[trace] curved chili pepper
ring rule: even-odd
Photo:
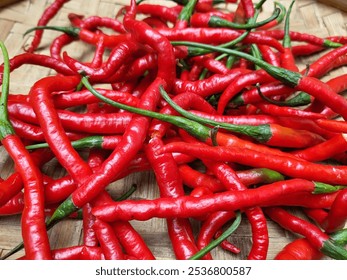
[[[209,21],[212,16],[217,16],[227,20],[232,21],[233,19],[233,14],[220,11],[212,11],[208,12],[194,12],[190,19],[190,25],[193,27],[207,27]]]
[[[266,114],[270,115],[279,116],[285,116],[292,117],[290,116],[299,117],[310,119],[315,119],[313,120],[325,118],[325,116],[319,113],[312,112],[294,109],[294,108],[283,106],[279,106],[272,104],[260,103],[258,103],[254,105],[260,109],[260,110]]]
[[[137,12],[149,15],[158,17],[166,21],[173,23],[175,23],[179,15],[179,13],[183,10],[182,6],[178,5],[172,7],[168,7],[163,5],[150,4],[144,3],[139,4],[141,5],[137,5]]]
[[[178,197],[184,195],[183,184],[179,174],[177,164],[171,154],[162,154],[158,155],[157,152],[163,145],[163,143],[159,137],[152,137],[146,146],[145,151],[148,159],[155,173],[161,197]],[[170,237],[175,254],[178,259],[187,259],[193,255],[198,251],[194,241],[193,233],[190,222],[185,219],[167,219],[168,232]]]
[[[54,30],[63,32],[68,35],[72,37],[77,38],[89,44],[93,44],[95,45],[101,40],[103,41],[106,48],[114,48],[119,44],[130,39],[129,34],[125,33],[125,34],[110,35],[106,35],[105,33],[98,32],[94,32],[86,28],[72,27],[47,26],[46,26],[36,26],[29,29],[24,33],[24,36],[28,34],[33,31]]]
[[[62,60],[61,54],[63,48],[71,43],[76,40],[75,38],[70,36],[66,34],[62,34],[53,40],[50,46],[50,53],[51,57],[56,59],[58,60]]]
[[[66,64],[59,60],[58,60],[46,55],[41,54],[23,53],[25,54],[20,54],[11,58],[10,63],[10,70],[11,72],[16,69],[25,64],[30,64],[37,65],[49,68],[49,69],[53,69],[58,73],[60,73],[66,75],[71,75],[74,73]],[[2,72],[3,74],[4,68],[3,64],[0,67],[0,72]],[[2,76],[0,76],[0,79],[2,83]]]
[[[248,259],[266,259],[269,243],[269,239],[266,219],[262,211],[258,206],[253,208],[248,208],[244,210],[247,217],[248,218],[252,228],[252,237],[253,245],[251,250],[248,256]],[[237,176],[236,172],[233,171],[227,164],[204,161],[207,163],[207,167],[211,169],[212,171],[223,183],[227,190],[234,190],[243,191],[247,189],[245,185],[241,183],[241,180]]]
[[[80,62],[68,56],[66,52],[63,53],[63,60],[74,72],[76,74],[82,71],[88,75],[89,75],[92,80],[104,80],[110,77],[115,74],[115,70],[116,70],[135,53],[139,49],[139,45],[132,40],[128,39],[129,40],[121,40],[112,50],[107,60],[103,66],[98,68],[91,67]]]
[[[176,94],[184,92],[193,92],[203,97],[210,96],[224,90],[230,83],[232,81],[241,74],[249,72],[250,71],[245,69],[239,68],[235,68],[230,70],[227,74],[215,74],[203,80],[193,81],[176,80],[173,91]]]
[[[274,259],[277,260],[318,260],[322,258],[323,257],[323,253],[322,253],[314,247],[312,245],[306,238],[299,238],[289,243],[276,255]]]
[[[202,258],[205,254],[209,252],[213,249],[219,245],[229,236],[237,229],[241,222],[241,214],[242,213],[238,212],[236,213],[236,217],[234,221],[231,226],[227,229],[217,238],[213,241],[209,243],[206,247],[203,248],[198,252],[190,258],[190,260],[194,260]]]
[[[18,193],[9,199],[7,201],[5,204],[1,205],[0,210],[0,214],[1,216],[10,215],[14,215],[22,213],[22,212],[24,208],[24,195],[22,192],[18,192]]]
[[[69,93],[63,93],[53,96],[54,103],[56,108],[65,108],[84,105],[94,103],[100,101],[96,97],[87,90],[82,90],[80,91],[76,91]],[[98,90],[104,95],[113,100],[130,105],[131,106],[136,106],[138,102],[138,98],[127,92],[112,90],[105,89],[99,88]]]
[[[119,260],[124,259],[124,257],[121,246],[111,225],[102,221],[98,219],[96,219],[93,225],[93,229],[94,228],[104,255],[106,259],[111,260]]]
[[[334,232],[344,227],[347,218],[346,205],[347,197],[347,193],[345,190],[341,190],[337,195],[333,203],[326,219],[323,223],[323,226],[326,232],[329,233]]]
[[[346,250],[341,246],[337,245],[334,241],[330,239],[328,235],[323,232],[317,227],[309,222],[306,221],[291,214],[282,208],[280,207],[270,207],[265,209],[265,211],[270,217],[274,221],[279,224],[286,229],[304,236],[311,244],[314,247],[325,254],[335,259],[346,259],[345,252]]]
[[[32,105],[38,120],[43,130],[47,142],[59,161],[76,181],[77,182],[81,182],[92,173],[90,168],[87,164],[73,148],[62,127],[60,122],[51,97],[51,92],[59,89],[62,90],[70,90],[77,86],[80,81],[79,76],[68,76],[64,77],[56,76],[44,78],[36,82],[29,93],[31,105]]]
[[[337,134],[337,135],[321,143],[305,149],[291,152],[294,155],[300,158],[308,161],[315,162],[322,161],[333,157],[336,155],[346,151],[347,149],[347,139],[345,134]]]
[[[328,39],[318,37],[312,34],[304,33],[293,31],[289,31],[289,35],[291,40],[294,41],[300,41],[313,44],[318,46],[325,47],[333,47],[331,48],[341,47],[341,44],[339,43],[334,42]],[[277,39],[278,40],[282,40],[286,31],[279,29],[276,30],[274,29],[275,30],[257,31],[259,34],[263,34]]]
[[[339,133],[347,133],[347,126],[346,122],[338,120],[322,119],[319,119],[315,120],[316,125],[317,124],[321,127],[328,130]]]
[[[232,211],[219,211],[217,212],[211,213],[207,218],[202,224],[197,238],[197,244],[199,247],[201,249],[207,246],[218,231],[225,224],[233,218],[235,217],[235,213]],[[212,260],[212,256],[210,256],[210,254],[206,254],[205,257],[210,257]]]
[[[1,142],[15,163],[17,171],[22,178],[24,186],[24,193],[25,207],[22,214],[22,232],[24,247],[27,255],[29,259],[51,259],[51,255],[50,246],[45,224],[44,201],[42,174],[22,142],[19,137],[15,135],[14,131],[8,118],[7,105],[7,98],[9,90],[10,68],[7,50],[4,44],[0,41],[0,45],[4,59],[4,68],[2,86],[2,93],[0,98],[1,106],[1,119],[2,123],[0,132]]]
[[[42,26],[47,24],[57,13],[65,3],[69,1],[70,0],[55,0],[51,5],[47,7],[41,16],[37,24],[37,25]],[[30,53],[34,52],[40,43],[43,34],[43,30],[36,30],[35,33],[34,38],[30,46],[25,50]]]
[[[236,254],[240,253],[241,251],[240,249],[230,242],[226,240],[224,240],[220,245],[221,248],[230,252]],[[222,232],[221,230],[218,230],[216,234],[215,233],[215,238],[217,238],[221,236]]]

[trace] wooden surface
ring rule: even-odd
[[[10,57],[21,53],[23,47],[32,39],[31,35],[23,37],[23,33],[29,28],[35,26],[42,12],[52,1],[33,0],[29,1],[22,1],[12,4],[0,9],[0,40],[3,40],[8,48]],[[347,15],[339,10],[311,0],[301,0],[296,2],[293,9],[291,30],[311,33],[321,37],[332,35],[346,35]],[[72,0],[65,4],[63,8],[50,24],[62,26],[69,24],[67,17],[68,13],[72,12],[85,15],[113,16],[120,6],[109,0]],[[142,235],[158,259],[172,259],[173,255],[167,234],[165,220],[154,219],[146,222],[133,222],[134,226]],[[139,184],[139,190],[135,193],[135,198],[157,197],[158,193],[153,172],[143,172],[125,178],[114,183],[108,187],[109,191],[116,195],[134,183]],[[71,220],[65,220],[49,232],[52,248],[59,248],[79,244],[82,237],[81,221]],[[52,72],[49,70],[35,66],[24,66],[12,72],[10,89],[12,93],[27,94],[32,83]],[[0,217],[0,255],[5,253],[21,241],[20,216],[13,216],[9,217]],[[241,248],[241,254],[233,255],[219,250],[214,250],[213,254],[216,259],[244,259],[251,246],[251,234],[248,222],[244,217],[241,226],[229,240]],[[272,259],[283,246],[297,237],[280,228],[275,224],[269,221],[270,245],[267,259]],[[78,43],[73,43],[68,47],[68,51],[71,56],[86,60],[91,57],[90,49]],[[6,178],[13,170],[13,164],[4,150],[0,148],[0,172],[2,178]],[[39,51],[44,54],[49,54],[49,42],[59,34],[55,32],[45,32]],[[55,177],[61,176],[61,170],[54,160],[45,167],[45,172]],[[273,12],[273,0],[265,2],[262,17],[267,17]],[[301,59],[297,62],[302,67],[315,57],[311,57],[307,59]],[[346,68],[340,68],[339,70],[332,72],[330,76],[347,72]],[[287,0],[278,0],[288,7],[291,1]],[[117,3],[128,4],[126,0],[118,0]],[[20,252],[11,258],[20,257],[24,252]],[[195,221],[194,225],[197,231],[199,224]],[[160,1],[151,1],[157,3]]]
[[[347,12],[347,1],[343,0],[317,0],[320,2],[324,4],[327,4],[342,10],[346,12]]]

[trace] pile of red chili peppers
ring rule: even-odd
[[[33,40],[22,54],[9,58],[4,44],[0,43],[4,62],[1,66],[0,131],[1,143],[15,163],[15,171],[0,182],[0,215],[22,215],[21,221],[23,242],[2,258],[6,258],[23,247],[24,254],[20,259],[120,259],[141,260],[156,258],[130,220],[165,219],[173,253],[177,259],[213,259],[213,248],[218,246],[234,255],[241,252],[229,237],[238,227],[241,217],[249,223],[252,237],[250,251],[245,253],[249,260],[267,260],[270,240],[268,224],[271,220],[297,237],[279,252],[274,259],[347,259],[347,230],[345,226],[347,215],[347,101],[343,95],[347,87],[347,73],[326,80],[328,73],[347,64],[347,37],[340,36],[325,38],[290,30],[290,17],[294,2],[288,7],[276,2],[272,15],[266,19],[258,20],[265,0],[255,3],[251,0],[176,0],[165,6],[132,0],[112,18],[69,14],[70,26],[50,26],[49,22],[68,0],[56,0],[47,7],[36,26],[26,32],[33,35]],[[132,173],[152,170],[161,197],[132,200],[131,190],[122,197],[112,197],[106,187]],[[67,248],[51,249],[47,232],[65,218],[83,219],[83,242]],[[54,73],[35,82],[26,96],[10,92],[10,73],[27,63],[52,69]],[[93,58],[90,62],[76,59],[63,49],[75,41],[92,46]],[[50,44],[50,55],[40,54],[39,48],[43,32],[62,31]],[[61,178],[53,178],[42,169],[50,160],[57,160],[66,172]],[[298,58],[315,54],[315,60],[304,69],[299,69]],[[199,228],[192,227],[192,223],[199,223]]]

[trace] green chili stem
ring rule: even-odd
[[[178,20],[181,21],[189,21],[192,14],[195,8],[196,4],[199,1],[195,0],[189,0],[182,10],[181,11],[178,17]]]
[[[311,99],[310,95],[305,92],[301,92],[290,99],[283,101],[277,101],[272,99],[268,97],[263,94],[259,85],[258,83],[256,86],[259,96],[266,101],[271,104],[273,104],[279,106],[290,106],[288,107],[302,106],[307,105],[311,103]]]
[[[234,50],[218,46],[214,46],[206,44],[187,41],[171,41],[171,45],[182,45],[196,47],[213,51],[237,56],[245,59],[264,69],[267,73],[276,79],[292,87],[297,86],[299,82],[302,77],[303,76],[299,73],[282,68],[274,66],[262,60],[256,58],[249,54]]]
[[[218,16],[211,16],[210,20],[209,21],[209,26],[214,27],[225,27],[229,28],[236,29],[248,30],[260,27],[277,18],[278,18],[281,13],[281,9],[280,8],[276,8],[273,13],[270,17],[262,21],[256,22],[249,22],[244,24],[231,22]]]
[[[333,241],[336,244],[341,246],[345,246],[347,243],[347,228],[346,228],[336,231],[330,235],[330,237]]]
[[[247,37],[251,30],[252,29],[249,29],[237,38],[231,41],[224,44],[219,45],[219,47],[227,48],[231,48],[235,46]],[[192,56],[197,56],[209,53],[211,50],[202,47],[196,46],[190,46],[193,47],[189,49],[189,55]],[[260,10],[263,4],[266,0],[261,0],[255,7],[256,11],[254,17],[248,20],[248,24],[252,24],[256,22],[257,17],[259,16]]]
[[[99,136],[95,135],[97,136],[90,136],[73,141],[71,141],[71,145],[75,148],[77,149],[88,148],[92,148],[96,147],[100,148],[103,142],[103,136]],[[26,146],[26,149],[31,150],[42,148],[49,148],[49,146],[47,142],[43,143],[34,144]]]
[[[7,107],[9,91],[10,77],[10,66],[9,57],[7,49],[5,45],[1,40],[0,43],[0,48],[2,52],[4,62],[3,63],[3,71],[2,86],[2,90],[0,98],[0,138],[1,140],[5,138],[6,136],[10,135],[15,134],[13,127],[9,120]]]
[[[235,219],[231,226],[225,231],[216,239],[211,242],[205,247],[195,254],[188,259],[190,260],[196,260],[200,259],[206,254],[216,247],[233,233],[239,226],[241,222],[241,214],[238,210],[235,214],[236,214],[236,218]]]
[[[320,182],[313,182],[315,186],[314,191],[311,193],[316,194],[331,193],[346,188],[346,186],[336,185],[332,185]]]
[[[290,16],[292,9],[293,5],[295,2],[295,0],[293,0],[290,5],[285,19],[284,33],[283,44],[282,42],[283,47],[288,48],[292,47],[291,46],[290,29]]]
[[[66,26],[67,27],[53,26],[36,26],[34,27],[29,29],[22,35],[25,36],[31,32],[35,31],[36,30],[50,30],[59,31],[64,33],[70,36],[74,37],[78,37],[80,29],[81,28],[76,27]]]
[[[121,201],[125,200],[131,196],[137,189],[137,184],[133,183],[135,184],[132,184],[129,190],[117,198],[116,201]]]
[[[167,115],[155,112],[133,107],[114,101],[104,96],[97,91],[92,86],[89,82],[87,77],[83,77],[81,80],[84,85],[90,92],[101,100],[110,105],[133,113],[153,118],[168,122],[181,128],[203,141],[207,140],[209,136],[209,128],[197,122],[178,116]]]
[[[231,131],[235,132],[252,137],[253,138],[260,142],[266,142],[270,139],[272,135],[270,127],[268,124],[254,126],[248,125],[236,125],[227,123],[219,122],[206,118],[198,116],[187,111],[182,108],[175,103],[169,96],[163,88],[160,88],[160,92],[163,98],[178,112],[184,117],[196,122],[204,124],[222,128]]]
[[[341,260],[347,260],[347,250],[341,246],[336,244],[333,240],[329,239],[323,243],[323,246],[320,251],[324,254],[334,259]]]

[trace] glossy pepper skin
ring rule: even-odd
[[[43,260],[52,258],[48,236],[46,231],[44,205],[43,181],[41,172],[25,147],[21,139],[15,134],[12,126],[8,118],[7,105],[7,100],[9,91],[10,73],[10,68],[7,50],[4,44],[0,41],[0,45],[4,58],[4,68],[2,86],[2,92],[0,100],[1,104],[1,122],[2,124],[0,134],[2,144],[14,162],[17,170],[23,180],[24,192],[24,202],[25,206],[22,213],[22,233],[24,248],[29,259],[39,259]]]
[[[94,215],[105,221],[124,220],[130,220],[134,219],[141,220],[146,220],[155,217],[196,217],[214,211],[226,210],[230,211],[240,209],[247,207],[260,206],[279,203],[288,195],[299,191],[306,192],[313,192],[319,184],[307,180],[299,179],[290,179],[292,180],[281,181],[266,185],[256,189],[250,189],[240,192],[227,192],[203,196],[205,197],[179,197],[175,199],[169,198],[160,198],[148,201],[144,200],[140,201],[126,201],[113,203],[105,207],[95,207],[93,211]],[[332,189],[335,190],[334,186]]]
[[[86,183],[77,189],[65,203],[62,207],[64,211],[57,210],[56,215],[52,216],[51,223],[55,218],[60,219],[60,215],[66,211],[66,204],[72,213],[79,207],[90,201],[112,181],[127,163],[131,159],[132,159],[139,150],[144,142],[149,124],[149,118],[141,116],[135,116],[132,120],[124,134],[123,139],[107,160],[106,159],[100,168],[100,171],[91,175]],[[132,8],[124,20],[124,25],[127,30],[133,34],[134,38],[140,42],[149,44],[152,48],[156,50],[158,54],[159,69],[156,78],[141,97],[138,106],[143,109],[153,110],[157,104],[160,98],[159,89],[161,85],[169,89],[173,86],[173,79],[175,71],[175,62],[173,49],[168,40],[152,29],[143,22],[139,22],[134,19],[136,6],[134,1],[132,1]]]

